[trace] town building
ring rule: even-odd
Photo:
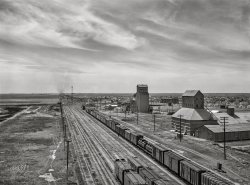
[[[138,86],[137,84],[137,91],[135,97],[136,104],[136,108],[138,112],[147,113],[149,112],[149,99],[148,86],[143,84],[139,84]]]
[[[170,105],[171,104],[178,104],[179,102],[179,101],[178,97],[174,97],[170,98],[161,98],[160,103],[166,103]]]
[[[181,128],[181,132],[185,134],[192,135],[194,136],[197,129],[203,126],[204,125],[218,125],[217,120],[213,113],[204,107],[204,95],[198,90],[187,90],[182,96],[182,108],[178,110],[175,114],[172,115],[172,127],[179,133]]]
[[[225,126],[225,140],[228,141],[235,141],[246,140],[250,140],[250,125],[248,124],[230,124]],[[217,142],[221,142],[224,141],[224,126],[222,125],[205,125],[197,129],[197,131],[195,134],[195,136],[201,138]]]

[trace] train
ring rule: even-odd
[[[133,145],[141,150],[148,155],[154,160],[158,163],[166,168],[181,179],[189,184],[194,185],[233,185],[235,184],[223,178],[197,164],[186,158],[180,155],[171,149],[150,140],[150,141],[140,133],[136,131],[132,130],[124,125],[118,121],[114,119],[112,119],[108,116],[94,109],[86,108],[86,112],[101,122],[113,131],[119,136],[123,138],[129,142]]]

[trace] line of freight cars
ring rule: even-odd
[[[155,172],[144,163],[137,158],[132,158],[132,157],[127,159],[127,161],[124,160],[126,159],[117,159],[115,162],[115,175],[122,185],[170,185],[170,182],[162,180]]]
[[[149,155],[156,161],[160,164],[167,168],[185,181],[192,185],[232,185],[234,184],[218,176],[214,173],[203,168],[197,165],[190,160],[184,158],[172,150],[163,146],[158,144],[152,143],[146,140],[141,133],[134,131],[130,129],[113,119],[111,119],[103,114],[95,110],[91,109],[86,109],[87,114],[88,113],[100,121],[116,133]]]

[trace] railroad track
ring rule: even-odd
[[[108,156],[113,160],[117,158],[117,156],[121,158],[126,158],[129,156],[137,156],[144,161],[147,165],[151,167],[158,172],[162,178],[171,182],[170,184],[186,184],[177,177],[173,175],[166,169],[160,166],[153,160],[148,156],[122,138],[117,136],[117,134],[116,134],[104,125],[97,120],[81,110],[81,109],[77,108],[73,107],[75,108],[72,108],[83,124],[83,121],[85,126],[84,126],[87,132],[92,134],[90,134],[92,138],[99,146],[103,148],[103,151],[109,153]]]
[[[85,151],[84,148],[83,144],[81,144],[78,137],[76,137],[80,134],[77,132],[76,132],[71,123],[72,121],[69,117],[69,116],[66,110],[65,112],[66,120],[68,126],[71,133],[71,137],[74,149],[77,156],[77,160],[80,170],[82,178],[83,176],[84,184],[91,185],[95,184],[94,178],[91,175],[91,169],[87,162],[85,158],[86,157],[84,151]]]
[[[67,109],[71,116],[71,122],[68,122],[70,128],[71,134],[72,135],[77,135],[76,139],[79,144],[80,141],[81,145],[78,149],[79,150],[83,150],[85,155],[81,155],[81,158],[83,158],[87,168],[83,169],[83,174],[87,172],[89,174],[84,176],[86,178],[87,176],[87,184],[100,184],[111,185],[115,185],[119,184],[115,179],[111,171],[103,158],[102,154],[99,150],[99,149],[95,144],[91,137],[91,136],[82,126],[86,124],[81,124],[81,122],[77,116],[70,108]]]

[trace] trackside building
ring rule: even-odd
[[[182,96],[182,108],[172,115],[172,127],[179,132],[180,132],[180,124],[181,126],[181,132],[190,135],[194,136],[195,134],[198,130],[200,128],[204,125],[218,125],[216,118],[215,118],[211,112],[204,108],[204,95],[198,90],[187,90]]]

